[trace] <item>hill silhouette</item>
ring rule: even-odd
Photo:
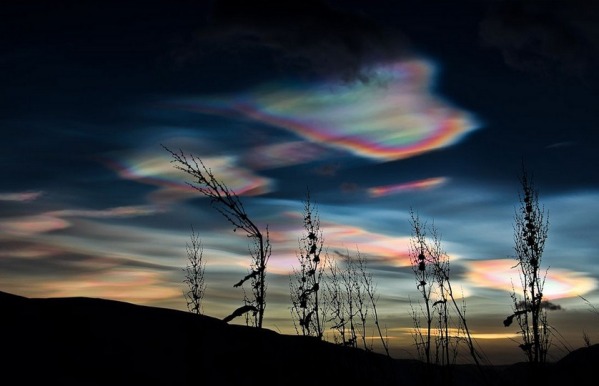
[[[381,354],[341,346],[309,337],[282,334],[269,330],[231,324],[209,316],[163,308],[153,307],[97,298],[74,297],[60,298],[28,298],[0,291],[2,347],[4,354],[1,376],[4,384],[9,380],[16,384],[111,385],[322,385],[358,384],[375,386],[424,384],[439,385],[530,385],[535,384],[556,385],[571,381],[581,385],[591,385],[592,368],[599,360],[599,345],[579,349],[543,369],[547,378],[530,381],[530,365],[523,363],[478,369],[472,365],[453,365],[450,375],[437,367],[428,367],[420,361],[390,358]]]

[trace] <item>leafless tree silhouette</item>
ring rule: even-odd
[[[348,250],[345,254],[335,250],[336,259],[331,259],[329,264],[327,285],[330,298],[331,316],[329,320],[332,324],[331,328],[338,332],[334,338],[336,342],[346,346],[355,347],[361,346],[366,350],[373,351],[372,342],[367,342],[367,335],[370,321],[373,320],[385,351],[389,355],[387,338],[383,335],[380,327],[376,305],[378,298],[372,276],[368,271],[365,257],[357,249],[356,256],[351,255]]]
[[[328,322],[332,322],[331,328],[338,332],[334,337],[334,341],[345,346],[358,347],[357,318],[356,305],[355,282],[351,279],[354,272],[351,255],[349,253],[343,254],[335,250],[336,257],[329,261],[327,287],[331,297],[331,316]]]
[[[476,347],[467,323],[465,301],[459,304],[456,298],[450,278],[450,264],[449,257],[442,247],[440,234],[434,224],[430,226],[422,222],[417,214],[412,209],[410,222],[412,231],[410,250],[412,265],[415,274],[417,287],[423,299],[423,306],[426,325],[423,327],[415,310],[412,311],[415,327],[414,337],[418,351],[425,362],[429,364],[434,363],[444,365],[450,365],[454,364],[458,351],[458,346],[462,341],[466,344],[470,355],[480,370],[482,355]],[[433,323],[436,319],[436,326],[433,332]]]
[[[545,363],[551,340],[551,334],[547,319],[547,309],[544,305],[543,292],[547,269],[544,274],[541,270],[542,256],[549,227],[549,223],[544,209],[538,203],[538,193],[531,178],[524,167],[520,177],[520,182],[522,191],[519,195],[519,208],[516,209],[514,217],[514,234],[516,267],[519,269],[521,285],[519,296],[514,288],[511,294],[513,305],[513,313],[504,320],[504,326],[509,327],[515,318],[519,326],[522,342],[519,347],[523,350],[528,361],[532,363]]]
[[[299,240],[299,252],[297,256],[299,268],[293,268],[293,273],[290,278],[290,291],[292,306],[291,311],[296,331],[304,335],[313,336],[323,339],[328,308],[324,284],[324,270],[328,256],[323,250],[324,241],[323,233],[320,229],[320,220],[317,209],[310,199],[310,194],[308,190],[304,203],[303,216],[304,233]]]
[[[233,286],[240,287],[249,280],[254,298],[244,297],[244,305],[239,308],[225,319],[230,320],[235,317],[243,315],[252,311],[252,324],[262,329],[266,300],[266,272],[267,264],[271,254],[271,248],[268,229],[263,233],[257,225],[249,218],[241,201],[236,193],[230,189],[212,173],[211,169],[205,166],[202,160],[191,154],[187,155],[181,150],[175,152],[163,145],[163,148],[171,154],[174,167],[186,173],[193,178],[193,182],[187,182],[188,185],[196,190],[201,194],[209,198],[211,203],[234,227],[234,231],[241,230],[253,241],[253,246],[250,250],[251,260],[249,273]]]
[[[187,292],[184,293],[187,304],[187,308],[191,312],[198,314],[202,314],[202,301],[204,297],[206,288],[205,275],[205,268],[206,262],[203,256],[203,247],[198,235],[192,227],[190,238],[190,242],[186,244],[186,250],[188,261],[186,267],[184,268],[185,274],[184,282],[188,288]]]

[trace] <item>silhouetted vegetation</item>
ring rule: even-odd
[[[373,277],[367,268],[367,261],[357,248],[355,254],[336,251],[334,257],[329,256],[324,247],[324,239],[317,207],[312,203],[308,190],[304,204],[302,222],[304,232],[298,240],[299,248],[297,255],[298,267],[291,267],[290,282],[291,316],[297,334],[328,341],[325,332],[333,331],[332,342],[348,347],[373,351],[374,336],[378,335],[384,351],[390,358],[390,346],[385,330],[380,324],[377,308],[378,297]],[[442,247],[440,233],[434,225],[426,225],[412,209],[410,213],[411,241],[409,251],[417,289],[421,297],[417,305],[410,303],[414,327],[413,336],[419,360],[428,365],[450,367],[455,365],[460,348],[464,343],[477,368],[481,368],[486,360],[473,338],[466,319],[466,306],[464,297],[455,294],[450,277],[450,258]],[[541,260],[548,229],[545,211],[538,205],[538,194],[529,176],[524,170],[520,179],[522,192],[519,196],[520,206],[515,212],[514,233],[516,267],[520,269],[521,295],[514,288],[511,294],[514,312],[503,321],[506,327],[517,321],[522,341],[520,345],[529,363],[545,363],[551,339],[551,327],[547,321],[547,310],[555,306],[543,298],[543,288],[546,274],[541,273]],[[242,287],[245,303],[221,320],[228,322],[238,317],[246,316],[246,324],[262,328],[264,318],[266,286],[266,268],[271,252],[268,228],[263,233],[247,214],[238,196],[221,181],[196,157],[164,148],[172,155],[176,168],[195,178],[189,185],[211,200],[211,204],[234,226],[234,231],[241,230],[253,241],[249,273],[233,286]],[[189,312],[200,314],[205,290],[203,250],[199,237],[192,229],[191,243],[187,245],[188,263],[184,282],[189,286],[185,295]],[[244,285],[248,281],[253,297],[248,297]],[[585,346],[591,346],[590,338],[584,335]]]
[[[421,360],[428,364],[436,364],[444,366],[453,365],[457,357],[460,343],[465,342],[470,355],[477,366],[481,365],[482,354],[476,348],[467,323],[465,302],[463,296],[461,305],[457,300],[453,290],[450,278],[450,264],[449,257],[442,247],[440,234],[434,224],[429,226],[421,221],[417,214],[412,209],[410,221],[412,231],[410,251],[412,266],[415,275],[417,288],[422,296],[421,313],[412,307],[412,313],[414,324],[414,338]],[[420,314],[424,315],[425,326],[422,325]]]
[[[590,311],[596,315],[599,316],[599,309],[587,299],[583,296],[579,296],[587,305],[589,307],[589,311]],[[585,346],[590,347],[592,344],[590,337],[585,330],[584,332],[583,330],[583,340],[585,344]]]
[[[515,318],[519,327],[522,342],[519,346],[525,354],[527,360],[531,363],[545,363],[547,359],[547,354],[551,341],[551,332],[547,320],[547,308],[544,301],[543,292],[546,275],[541,269],[542,258],[549,225],[544,208],[540,207],[538,200],[538,193],[527,171],[523,170],[520,178],[520,182],[522,191],[519,195],[520,206],[516,211],[514,217],[514,233],[516,266],[519,270],[521,283],[520,294],[514,289],[511,294],[513,305],[513,313],[504,320],[505,327],[510,326]]]
[[[304,233],[299,240],[299,252],[297,256],[299,268],[293,268],[293,273],[290,282],[290,291],[292,306],[291,310],[293,322],[297,332],[303,335],[312,336],[322,339],[326,328],[325,324],[329,303],[323,290],[325,288],[323,284],[325,268],[328,256],[323,250],[324,241],[323,233],[320,229],[320,221],[317,209],[310,200],[310,194],[308,190],[304,203],[303,218]]]
[[[202,314],[202,300],[204,297],[206,288],[205,273],[205,268],[206,262],[203,256],[203,247],[198,235],[192,227],[190,238],[190,242],[186,244],[186,250],[188,261],[185,270],[185,277],[184,282],[187,286],[187,291],[184,293],[187,304],[188,311],[198,314]]]
[[[380,338],[381,344],[387,356],[390,356],[388,336],[385,327],[385,332],[383,332],[383,328],[381,327],[378,313],[377,309],[377,305],[379,298],[377,291],[376,285],[374,282],[372,273],[367,270],[365,265],[366,261],[364,259],[364,264],[361,265],[360,273],[362,276],[362,280],[363,286],[369,301],[372,308],[372,318],[374,322],[376,328],[376,332]]]
[[[540,383],[538,378],[526,377],[527,363],[493,367],[483,366],[484,377],[471,365],[457,365],[452,368],[451,384],[445,376],[444,367],[424,364],[420,361],[392,358],[369,351],[346,347],[305,336],[285,335],[268,330],[229,324],[209,316],[156,307],[145,306],[105,299],[77,297],[69,298],[29,298],[0,292],[0,307],[3,311],[0,328],[4,333],[2,347],[6,354],[2,363],[3,377],[9,385],[13,379],[24,385],[57,384],[68,386],[134,385],[156,386],[217,385],[267,385],[285,383],[329,386],[334,385],[365,384],[373,386],[422,385],[489,386],[525,386]],[[591,373],[599,358],[599,344],[575,350],[553,364],[546,364],[543,368],[545,375],[543,386],[560,386],[570,383],[580,386],[594,385],[596,380]],[[246,362],[250,356],[268,364],[268,371],[256,373]],[[35,371],[24,371],[24,366],[35,361]]]
[[[250,219],[239,197],[212,173],[211,169],[205,166],[202,160],[192,155],[187,155],[181,150],[175,152],[164,146],[162,147],[172,155],[172,162],[176,168],[186,173],[195,180],[187,184],[203,195],[209,198],[211,203],[234,227],[234,231],[241,230],[253,241],[253,245],[250,249],[251,260],[249,273],[233,286],[240,287],[249,281],[253,297],[249,299],[244,289],[244,305],[238,308],[226,319],[230,320],[234,318],[251,312],[252,318],[246,318],[246,322],[262,329],[266,302],[266,270],[271,251],[268,229],[263,234],[259,227]]]
[[[325,330],[329,328],[334,331],[333,341],[343,346],[356,347],[373,350],[372,343],[367,341],[367,333],[370,321],[373,321],[385,353],[389,356],[389,345],[380,325],[376,305],[378,298],[372,274],[366,269],[366,259],[357,251],[356,256],[336,252],[336,258],[331,257],[323,250],[324,240],[317,208],[312,202],[308,191],[304,202],[303,217],[304,233],[299,241],[298,268],[293,268],[290,282],[292,319],[297,333],[302,335],[315,336],[322,340]]]
[[[388,352],[388,342],[382,334],[376,310],[376,303],[378,299],[372,276],[368,271],[365,257],[357,250],[355,255],[335,251],[336,257],[330,260],[327,273],[327,292],[330,298],[330,317],[329,322],[333,322],[330,328],[336,332],[333,338],[335,342],[348,347],[361,347],[366,350],[373,351],[373,342],[366,339],[372,320],[383,344],[383,348]]]

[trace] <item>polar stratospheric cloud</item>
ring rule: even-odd
[[[385,64],[373,69],[368,81],[343,84],[327,81],[308,83],[290,81],[264,85],[235,95],[226,95],[180,100],[173,103],[175,107],[211,114],[238,114],[294,133],[307,140],[350,152],[355,155],[381,161],[407,158],[453,144],[478,127],[477,121],[468,113],[453,106],[433,93],[434,65],[422,58]]]
[[[515,288],[520,288],[519,270],[515,267],[515,260],[511,259],[494,259],[496,260],[477,261],[473,261],[468,264],[469,269],[468,278],[470,282],[478,286],[498,289],[510,292]],[[543,294],[547,300],[554,300],[563,298],[582,296],[598,287],[596,280],[583,273],[564,269],[552,268],[548,270],[545,282]]]

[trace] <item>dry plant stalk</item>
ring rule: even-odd
[[[239,197],[212,173],[211,169],[205,166],[202,160],[192,155],[187,155],[181,150],[175,152],[164,146],[162,147],[171,154],[173,163],[175,168],[184,172],[193,178],[193,183],[187,182],[188,185],[210,199],[210,203],[233,225],[234,231],[241,230],[253,241],[253,247],[250,251],[251,259],[249,273],[233,286],[240,287],[249,280],[254,298],[251,299],[244,295],[244,305],[235,310],[232,314],[224,319],[228,321],[234,318],[252,312],[252,317],[247,321],[259,328],[262,328],[266,301],[266,272],[267,264],[271,254],[271,248],[268,230],[263,234],[258,226],[249,218]]]
[[[440,235],[435,225],[429,226],[422,222],[417,214],[412,209],[410,221],[412,232],[410,250],[411,261],[416,281],[416,286],[422,297],[420,305],[425,322],[424,327],[416,310],[412,305],[412,316],[414,323],[414,331],[413,335],[417,350],[422,360],[428,364],[438,364],[446,366],[454,364],[458,354],[459,343],[464,342],[468,349],[470,355],[479,369],[481,355],[476,348],[467,323],[465,300],[458,304],[450,279],[450,267],[449,256],[442,248]],[[452,335],[449,331],[456,331]]]
[[[522,191],[519,195],[520,206],[516,210],[514,216],[514,234],[516,267],[519,271],[521,284],[519,296],[513,288],[511,295],[513,306],[513,313],[504,320],[504,326],[509,327],[515,318],[519,326],[522,342],[519,346],[530,363],[545,363],[547,359],[547,354],[551,339],[551,334],[547,319],[547,310],[543,295],[543,290],[547,271],[542,273],[541,268],[542,256],[548,231],[549,224],[544,208],[540,207],[538,200],[538,193],[532,180],[523,168],[520,181]]]
[[[205,275],[205,268],[206,262],[203,256],[203,247],[198,235],[192,227],[190,238],[190,242],[186,244],[186,250],[188,262],[184,269],[185,273],[184,283],[186,283],[188,290],[184,294],[187,303],[187,307],[190,312],[198,314],[202,314],[202,301],[204,297],[206,288]]]
[[[324,270],[328,256],[323,251],[324,240],[323,233],[320,229],[320,221],[317,209],[310,200],[310,195],[308,190],[304,203],[303,216],[304,233],[299,240],[299,252],[297,256],[299,268],[293,268],[293,273],[290,277],[290,293],[292,305],[291,312],[294,325],[298,334],[317,337],[319,339],[323,339],[328,308],[324,288]]]

